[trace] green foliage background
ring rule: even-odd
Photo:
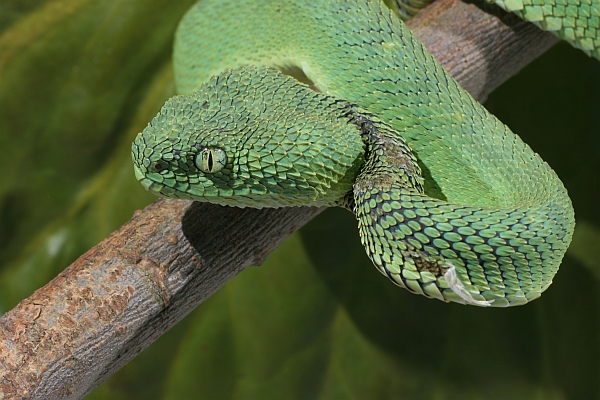
[[[492,94],[485,105],[524,138],[560,175],[572,196],[578,223],[574,241],[552,287],[533,304],[512,309],[482,309],[438,302],[415,296],[393,286],[373,268],[360,245],[353,215],[337,208],[326,211],[277,249],[263,266],[242,273],[90,395],[90,399],[295,398],[560,399],[600,398],[600,292],[600,63],[561,43]],[[170,63],[171,41],[177,22],[194,0],[0,0],[0,277],[0,313],[6,312],[128,219],[134,211],[154,200],[134,179],[129,156],[130,142],[174,92]]]

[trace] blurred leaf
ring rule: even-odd
[[[33,9],[0,34],[0,135],[0,167],[3,171],[0,183],[0,309],[5,311],[56,275],[60,270],[127,220],[136,208],[141,208],[154,199],[138,185],[132,174],[129,150],[132,139],[143,128],[173,91],[170,55],[173,32],[180,17],[192,1],[167,7],[168,1],[108,1],[79,0],[75,1],[48,1]]]
[[[599,398],[600,308],[596,256],[600,222],[600,113],[600,64],[561,44],[492,94],[486,105],[547,160],[558,172],[571,194],[580,223],[573,246],[549,291],[529,306],[503,310],[474,308],[428,300],[395,287],[372,266],[361,247],[353,215],[341,209],[327,210],[276,250],[263,266],[246,270],[90,395],[89,399],[286,398],[333,398],[532,399]],[[130,143],[173,92],[170,56],[172,37],[178,20],[193,1],[139,0],[0,0],[0,188],[0,310],[7,310],[56,275],[64,267],[127,220],[135,210],[153,200],[133,178],[129,153]]]
[[[600,281],[600,229],[593,225],[585,221],[581,222],[578,222],[572,243],[569,249],[569,254],[580,262]]]

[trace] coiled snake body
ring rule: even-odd
[[[169,100],[132,146],[136,176],[147,189],[159,195],[235,206],[272,207],[307,205],[345,206],[357,215],[362,243],[376,267],[398,285],[431,298],[484,306],[520,305],[536,298],[550,285],[570,242],[574,226],[574,213],[567,192],[553,170],[513,133],[467,94],[445,71],[394,15],[379,1],[294,0],[266,1],[228,1],[204,0],[195,5],[182,20],[174,46],[176,82],[180,95]],[[300,68],[318,92],[271,68],[290,71]]]

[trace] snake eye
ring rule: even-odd
[[[227,161],[227,156],[224,150],[220,148],[205,148],[200,151],[196,157],[195,162],[198,169],[205,173],[215,173],[219,171],[226,165]]]

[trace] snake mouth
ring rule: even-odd
[[[152,173],[144,166],[143,161],[144,152],[147,147],[144,138],[143,133],[140,133],[133,142],[132,147],[132,154],[135,179],[148,191],[159,196],[163,196],[162,192],[164,185],[151,177]]]
[[[135,177],[141,184],[146,190],[157,195],[162,195],[161,192],[163,185],[152,180],[147,177],[140,169],[135,163],[134,166],[134,171]]]
[[[134,172],[136,180],[137,180],[140,182],[142,182],[146,179],[145,176],[135,163],[134,166]]]

